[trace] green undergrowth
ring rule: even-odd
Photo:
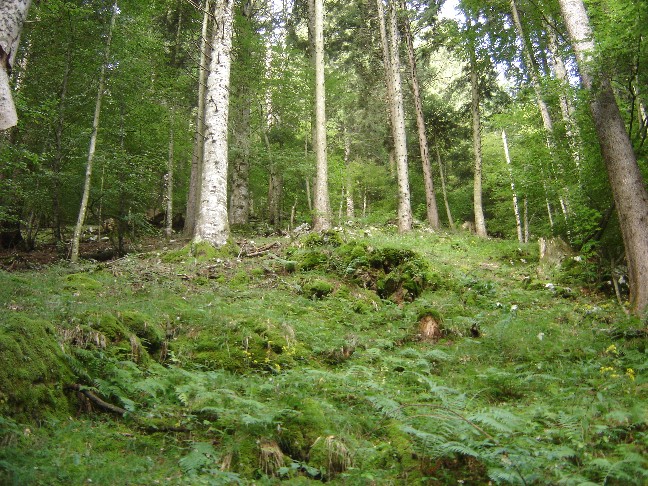
[[[626,316],[613,298],[581,285],[591,277],[586,263],[575,259],[562,270],[540,269],[536,245],[479,239],[470,235],[418,232],[403,236],[373,231],[313,234],[294,239],[242,241],[224,251],[181,249],[72,268],[61,264],[37,273],[0,273],[0,458],[0,484],[247,484],[306,483],[361,484],[645,484],[648,479],[648,435],[646,322]],[[110,413],[101,403],[119,407]]]

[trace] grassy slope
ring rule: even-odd
[[[131,257],[106,265],[87,264],[81,271],[58,265],[40,273],[0,274],[0,347],[2,363],[0,403],[0,482],[12,484],[112,484],[153,484],[157,481],[187,484],[213,484],[330,481],[348,484],[452,483],[457,482],[519,484],[643,484],[648,481],[645,335],[637,330],[646,325],[625,317],[614,301],[580,287],[576,278],[587,271],[585,263],[571,264],[571,270],[538,275],[537,249],[502,241],[483,241],[467,235],[417,234],[344,235],[345,241],[362,241],[370,251],[386,247],[415,250],[429,265],[427,288],[414,302],[384,300],[355,284],[350,267],[333,246],[285,240],[260,257],[237,259],[233,254],[170,252]],[[79,411],[83,404],[62,386],[70,380],[93,388],[99,396],[130,411],[125,418]],[[418,340],[418,318],[425,313],[443,319],[444,335],[437,344]],[[36,359],[17,349],[28,341],[49,351]],[[61,351],[43,343],[59,340]],[[311,265],[318,253],[328,258]]]

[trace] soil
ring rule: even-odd
[[[68,246],[52,244],[39,244],[32,252],[19,249],[0,249],[0,269],[11,272],[16,271],[35,270],[68,259]],[[110,261],[124,256],[118,253],[110,241],[86,241],[80,243],[80,258],[85,260]],[[181,246],[187,242],[178,240],[169,244],[163,239],[151,238],[139,241],[137,247],[132,249],[127,247],[126,251],[148,252],[159,248],[173,246]]]

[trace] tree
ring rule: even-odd
[[[648,195],[639,166],[608,76],[595,62],[593,34],[586,8],[582,0],[558,0],[574,50],[581,75],[583,87],[591,93],[589,105],[605,163],[619,219],[628,264],[630,293],[630,305],[633,312],[642,313],[648,307]]]
[[[473,202],[475,230],[477,235],[485,237],[487,234],[483,206],[482,181],[482,170],[483,162],[482,155],[481,126],[480,97],[476,55],[471,52],[470,57],[471,104],[473,144],[474,168]]]
[[[32,0],[4,0],[0,5],[0,131],[17,125],[17,115],[9,82],[9,75],[13,66],[20,39],[23,24],[26,18]]]
[[[419,83],[415,53],[411,30],[410,22],[407,17],[404,21],[404,29],[407,49],[412,87],[418,132],[419,145],[423,174],[426,199],[426,211],[428,223],[432,229],[439,229],[439,218],[435,192],[432,175],[430,158],[423,109],[422,100]]]
[[[84,187],[77,221],[72,241],[70,259],[72,263],[77,263],[79,256],[79,248],[81,235],[86,217],[90,192],[93,166],[99,127],[102,101],[104,96],[106,71],[110,56],[110,50],[113,32],[119,10],[116,1],[112,7],[112,12],[106,45],[105,52],[100,74],[93,122],[87,159]]]
[[[325,84],[325,77],[323,27],[324,11],[323,0],[313,0],[314,54],[315,80],[315,112],[314,147],[316,158],[316,168],[317,174],[316,179],[314,205],[314,221],[313,228],[316,232],[330,229],[330,220],[331,214],[328,184],[327,144],[326,133]]]
[[[400,72],[401,67],[399,51],[400,47],[400,38],[398,30],[396,5],[391,0],[387,6],[389,18],[387,20],[384,11],[383,0],[376,0],[380,27],[386,82],[388,93],[387,99],[390,109],[389,109],[396,162],[396,167],[398,183],[398,228],[401,233],[410,231],[412,227],[412,217],[410,196],[405,119],[402,91],[402,84]]]
[[[211,63],[206,92],[205,129],[204,154],[199,212],[194,235],[194,242],[204,241],[218,247],[226,244],[229,236],[229,229],[227,201],[228,135],[229,87],[231,64],[232,33],[233,21],[233,0],[223,0],[214,7]]]

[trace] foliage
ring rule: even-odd
[[[639,485],[646,480],[646,415],[642,391],[645,384],[645,327],[637,318],[627,318],[614,301],[572,281],[569,297],[555,291],[556,283],[531,279],[538,263],[537,249],[504,241],[484,241],[468,235],[434,234],[420,231],[403,237],[386,233],[338,235],[343,244],[302,247],[303,239],[272,249],[284,261],[314,250],[327,253],[327,263],[315,270],[286,272],[278,259],[261,256],[245,259],[168,261],[154,253],[99,266],[87,265],[70,274],[62,267],[18,274],[2,273],[1,297],[10,305],[0,309],[0,317],[11,324],[2,327],[0,341],[21,349],[1,355],[33,357],[3,367],[12,386],[7,388],[0,425],[0,474],[4,482],[68,484],[73,477],[96,482],[117,477],[138,484],[169,478],[198,484],[320,480],[334,483],[452,481],[541,484],[612,481]],[[433,266],[435,276],[414,302],[382,300],[372,291],[357,287],[347,269],[375,271],[417,260]],[[106,415],[96,403],[84,401],[63,387],[71,382],[128,411],[124,418]],[[442,320],[445,331],[436,343],[414,340],[422,314]],[[308,299],[308,283],[332,289],[324,299]],[[159,350],[149,353],[158,338],[163,339]],[[126,462],[123,450],[136,452]],[[567,282],[571,270],[557,276]],[[67,418],[76,406],[78,417]],[[246,280],[232,278],[244,272]]]

